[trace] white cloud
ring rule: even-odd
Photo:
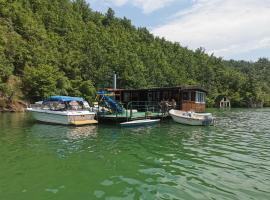
[[[126,4],[131,4],[141,9],[142,9],[145,14],[148,14],[155,11],[165,7],[172,3],[173,2],[177,0],[106,0],[106,2],[111,3],[117,6],[122,6]]]
[[[122,6],[128,2],[128,0],[110,0],[108,1],[116,5],[117,6]]]
[[[205,47],[208,52],[220,56],[227,58],[231,58],[234,55],[248,52],[265,48],[270,48],[270,0],[194,0],[192,8],[182,11],[173,16],[167,24],[155,28],[151,31],[156,35],[164,37],[170,40],[179,42],[183,45],[195,49],[199,47]]]
[[[143,9],[144,13],[150,13],[154,11],[162,8],[168,5],[174,1],[175,0],[133,0],[133,3],[134,5]]]

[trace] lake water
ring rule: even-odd
[[[161,123],[152,127],[124,129],[114,125],[104,125],[80,127],[70,127],[40,124],[34,122],[28,114],[0,114],[0,200],[51,200],[55,199],[59,200],[126,199],[183,199],[187,200],[196,199],[213,199],[270,200],[270,109],[249,110],[245,109],[234,109],[230,111],[223,111],[211,110],[217,118],[217,124],[213,127],[194,127],[179,125],[170,120]]]

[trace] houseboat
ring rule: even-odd
[[[95,119],[95,113],[90,111],[90,107],[87,101],[80,97],[58,96],[51,96],[45,100],[31,105],[30,108],[27,108],[27,111],[32,113],[33,117],[38,121],[48,123],[67,125],[82,125],[97,124],[97,121]]]
[[[114,98],[116,102],[121,102],[126,109],[130,109],[132,107],[139,107],[139,104],[143,109],[143,105],[147,102],[155,107],[154,105],[159,104],[161,108],[162,102],[166,102],[168,106],[172,108],[178,110],[187,111],[192,111],[198,113],[205,112],[206,107],[205,102],[206,98],[207,90],[201,87],[195,86],[179,86],[175,87],[152,88],[148,89],[108,89],[106,90],[114,94]]]
[[[167,116],[171,116],[175,122],[183,124],[192,125],[214,125],[215,119],[211,113],[204,113],[206,109],[206,96],[207,92],[204,88],[196,86],[177,86],[179,87],[156,88],[145,89],[127,90],[112,90],[115,94],[115,99],[123,103],[127,109],[133,109],[134,107],[139,105],[138,109],[143,108],[146,102],[152,104],[156,104],[156,112],[160,112],[162,117]]]

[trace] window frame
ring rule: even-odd
[[[205,104],[206,102],[206,96],[205,92],[196,91],[195,102],[196,103]]]

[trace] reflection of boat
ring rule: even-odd
[[[94,119],[95,117],[95,113],[89,111],[89,104],[82,98],[77,97],[57,96],[52,96],[47,99],[41,103],[41,102],[38,103],[30,106],[32,107],[27,109],[27,111],[31,112],[36,120],[43,122],[50,123],[68,125],[82,125],[95,124],[98,122]]]
[[[200,113],[188,112],[177,110],[173,110],[173,109],[169,111],[169,113],[172,117],[175,122],[183,124],[192,125],[213,125],[214,123],[214,118],[211,113]]]
[[[126,122],[121,123],[119,124],[123,127],[127,127],[138,126],[150,125],[160,122],[160,119],[146,119],[144,120],[137,120]]]
[[[97,135],[97,126],[83,126],[79,127],[72,127],[67,133],[67,137],[70,139],[79,139],[91,137],[96,137]]]

